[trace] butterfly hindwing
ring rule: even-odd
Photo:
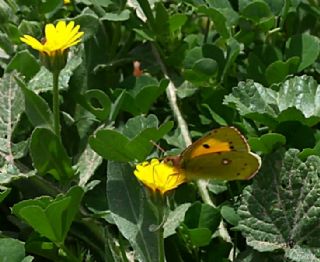
[[[183,172],[188,178],[193,179],[209,179],[232,180],[242,180],[249,179],[255,175],[259,169],[260,165],[260,157],[252,153],[248,152],[228,151],[230,152],[220,152],[210,153],[205,155],[201,155],[193,158],[186,162],[181,167]]]

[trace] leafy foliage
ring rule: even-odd
[[[15,261],[266,261],[320,261],[319,216],[320,111],[319,66],[319,5],[317,1],[243,0],[151,1],[147,0],[113,1],[72,0],[69,4],[59,0],[42,1],[0,0],[0,253],[0,260]],[[256,177],[249,181],[191,181],[163,197],[145,188],[133,175],[134,165],[154,157],[159,158],[181,152],[188,143],[188,135],[197,138],[210,130],[220,126],[236,126],[248,140],[252,150],[261,156],[263,165]],[[39,53],[20,42],[20,36],[27,34],[41,40],[45,25],[59,20],[74,21],[84,33],[82,42],[68,50],[68,61],[58,78],[59,90],[61,137],[55,132],[56,116],[53,109],[53,76],[42,64]]]

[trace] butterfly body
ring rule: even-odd
[[[183,151],[180,156],[167,158],[177,169],[189,179],[208,179],[231,180],[244,180],[249,179],[257,173],[261,165],[261,161],[259,156],[251,152],[248,143],[241,133],[235,127],[222,127],[211,131],[210,133],[199,139]]]

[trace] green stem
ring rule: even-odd
[[[161,226],[157,232],[158,232],[159,242],[158,241],[159,248],[158,246],[159,250],[159,262],[164,262],[165,260],[164,243],[164,230],[163,225],[162,228]]]
[[[160,225],[158,229],[157,228],[158,236],[158,242],[159,258],[158,262],[164,262],[165,260],[164,240],[164,225],[166,218],[167,220],[166,213],[166,208],[167,196],[158,195],[157,199],[158,215],[158,225]]]
[[[57,137],[61,140],[60,133],[60,119],[59,100],[59,77],[60,71],[55,71],[57,72],[53,72],[53,106],[54,124],[54,131]]]

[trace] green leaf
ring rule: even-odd
[[[228,188],[227,181],[221,180],[211,180],[208,184],[208,190],[214,194],[218,195],[228,190]]]
[[[173,33],[181,28],[187,21],[187,16],[183,14],[174,14],[169,17],[169,28],[171,33]]]
[[[312,77],[306,76],[301,76],[289,79],[280,85],[279,91],[263,87],[263,86],[250,80],[246,82],[240,82],[238,86],[234,88],[231,94],[225,97],[224,104],[225,104],[238,110],[241,115],[271,127],[275,127],[279,123],[287,121],[298,121],[307,126],[312,126],[320,121],[320,110],[318,109],[320,93],[320,89],[317,83]]]
[[[303,34],[295,35],[288,39],[286,43],[286,55],[288,58],[298,56],[296,57],[300,57],[300,63],[298,69],[299,72],[303,70],[314,63],[319,55],[320,51],[320,45],[319,38],[305,33],[306,34]]]
[[[0,169],[0,184],[8,184],[13,181],[21,178],[25,178],[36,175],[34,171],[30,171],[25,173],[22,173],[14,163],[12,163],[6,162]]]
[[[23,111],[23,96],[21,92],[14,79],[14,74],[5,74],[0,80],[0,120],[1,118],[0,125],[0,137],[4,139],[7,138],[9,140],[12,135],[12,131],[15,128],[19,120],[20,116]],[[1,147],[1,151],[4,152],[7,150]],[[8,130],[12,130],[9,133],[8,134]],[[12,141],[8,141],[9,145]]]
[[[284,251],[287,258],[293,259],[293,261],[306,261],[312,257],[316,261],[320,259],[320,243],[318,238],[320,231],[320,223],[319,219],[320,213],[320,202],[319,198],[320,190],[320,158],[316,156],[311,156],[303,163],[298,156],[298,150],[292,149],[284,154],[280,152],[275,153],[265,158],[261,170],[254,180],[253,184],[245,188],[241,205],[238,211],[241,219],[237,228],[246,237],[248,245],[261,252],[273,251],[279,249]]]
[[[191,248],[201,247],[206,246],[210,243],[212,235],[212,233],[210,229],[206,228],[199,228],[189,229],[186,225],[182,223],[179,228],[179,231],[180,235],[186,243],[187,246]]]
[[[110,160],[126,162],[137,160],[141,162],[149,155],[154,146],[150,141],[156,142],[166,134],[172,127],[172,123],[168,122],[158,127],[158,119],[153,115],[149,115],[148,117],[138,116],[129,120],[126,125],[122,133],[116,130],[106,129],[99,130],[94,136],[90,137],[89,141],[91,148],[104,158]]]
[[[43,92],[50,91],[53,89],[53,80],[52,75],[45,67],[41,67],[40,71],[32,78],[28,84],[28,87],[33,91],[37,93]],[[68,83],[75,69],[81,64],[82,60],[81,56],[79,55],[70,55],[69,58],[65,68],[63,69],[62,70],[59,76],[59,90],[64,90],[68,89],[69,85]]]
[[[284,255],[281,252],[280,254],[275,252],[274,253],[270,252],[259,252],[249,247],[244,251],[239,253],[235,261],[236,262],[254,262],[258,261],[265,262],[281,262],[285,261]]]
[[[212,59],[213,60],[218,64],[219,77],[220,77],[224,69],[226,61],[225,55],[223,50],[217,46],[212,44],[204,44],[202,47],[202,51],[203,57]]]
[[[75,24],[80,25],[81,31],[84,32],[83,41],[85,41],[88,39],[92,38],[97,32],[98,31],[100,22],[98,17],[92,13],[89,14],[81,14],[75,17],[70,19],[71,22],[71,20],[75,22]]]
[[[47,128],[53,131],[54,130],[53,125],[53,116],[48,104],[47,103],[44,99],[29,89],[26,85],[21,79],[16,77],[16,80],[22,91],[24,95],[25,105],[25,112],[27,115],[31,123],[36,127],[42,127]]]
[[[221,208],[221,216],[230,224],[234,226],[236,226],[238,224],[239,220],[240,219],[238,214],[236,212],[234,208],[226,205],[223,205]]]
[[[124,237],[129,241],[133,248],[139,261],[145,261],[147,262],[158,261],[159,257],[159,248],[158,241],[160,241],[158,231],[151,231],[150,227],[158,224],[162,221],[158,221],[152,211],[148,201],[147,201],[145,192],[138,182],[133,174],[133,171],[128,164],[123,164],[109,161],[108,166],[107,195],[110,210],[112,213],[113,220]]]
[[[11,238],[1,238],[0,241],[0,261],[7,262],[19,262],[24,261],[25,255],[25,250],[24,243],[18,240]]]
[[[171,211],[170,212],[167,219],[164,225],[164,238],[166,238],[176,233],[176,230],[179,226],[184,220],[185,216],[185,214],[191,205],[190,203],[184,203],[186,204],[179,205],[175,210]]]
[[[44,14],[53,13],[58,10],[58,9],[62,7],[63,3],[62,4],[60,0],[43,0],[45,1],[41,1],[41,2],[38,7],[39,7],[39,11]]]
[[[54,199],[47,196],[42,196],[35,199],[25,200],[18,203],[13,206],[12,210],[14,214],[23,219],[36,231],[41,235],[46,237],[55,243],[59,245],[63,243],[73,220],[78,211],[83,194],[83,191],[80,187],[74,186],[64,195],[60,194]]]
[[[275,132],[279,133],[285,136],[286,138],[286,143],[288,147],[296,148],[301,150],[305,148],[310,148],[314,146],[315,144],[315,135],[314,131],[311,127],[304,125],[299,122],[295,121],[286,121],[288,122],[283,122],[278,125],[275,130]]]
[[[162,2],[156,2],[155,5],[154,9],[155,11],[155,21],[153,25],[153,31],[159,39],[160,41],[165,42],[166,42],[166,40],[169,36],[169,15],[168,11],[164,6]]]
[[[24,109],[23,106],[23,95],[19,87],[14,79],[15,73],[5,74],[0,80],[0,184],[5,183],[10,183],[11,179],[16,179],[23,176],[28,176],[28,174],[22,174],[16,164],[14,160],[22,157],[25,155],[26,147],[26,141],[16,142],[18,141],[12,141],[13,133],[18,124],[21,115]]]
[[[112,0],[97,0],[94,2],[103,7],[108,7],[113,4]]]
[[[82,106],[97,117],[100,121],[104,121],[108,119],[109,119],[110,115],[111,107],[111,101],[109,97],[102,91],[97,89],[90,89],[92,90],[88,90],[83,94],[79,94],[77,97],[78,101],[80,104]]]
[[[223,13],[218,10],[220,9],[213,8],[209,8],[204,6],[200,6],[198,9],[199,13],[202,13],[206,15],[213,21],[215,28],[218,32],[223,38],[228,39],[230,36],[230,31],[229,33],[230,28],[227,25],[227,20]]]
[[[226,126],[228,125],[226,121],[219,115],[215,112],[206,104],[204,104],[203,107],[207,109],[209,112],[213,120],[221,126]]]
[[[31,78],[40,70],[40,66],[36,59],[32,56],[28,50],[22,50],[24,51],[17,52],[13,58],[11,60],[8,65],[6,69],[7,72],[12,72],[10,71],[16,70],[25,76],[27,81]]]
[[[196,61],[197,61],[202,58],[203,58],[202,51],[203,50],[199,47],[195,47],[192,49],[187,51],[185,58],[183,63],[185,68],[187,69],[191,69]]]
[[[268,4],[263,1],[252,1],[252,2],[242,9],[241,14],[243,16],[250,19],[255,22],[258,23],[263,19],[267,18],[273,15],[272,14],[272,13],[268,5]]]
[[[320,141],[317,141],[316,145],[312,148],[304,148],[299,154],[300,159],[305,160],[310,156],[312,155],[316,155],[320,157]]]
[[[205,248],[205,252],[203,261],[207,261],[224,262],[229,262],[229,259],[228,259],[230,252],[232,248],[232,243],[224,241],[221,237],[217,237],[213,239],[212,239],[209,245]]]
[[[206,76],[210,76],[214,75],[217,71],[217,62],[209,58],[202,58],[195,63],[192,69],[193,69],[194,72],[205,75]]]
[[[43,175],[49,173],[57,180],[62,182],[66,182],[73,178],[75,172],[74,171],[71,164],[71,161],[66,152],[58,137],[51,131],[47,129],[43,128],[36,128],[33,132],[31,138],[30,150],[33,163],[38,172]]]
[[[153,104],[161,94],[165,91],[167,87],[169,82],[167,80],[163,79],[160,83],[155,79],[148,76],[142,76],[138,78],[137,77],[134,87],[126,92],[126,95],[122,104],[122,109],[136,115],[148,113],[148,112]]]
[[[264,154],[268,154],[273,152],[276,148],[277,149],[282,146],[285,145],[286,141],[286,137],[280,134],[274,133],[267,133],[269,134],[265,134],[258,138],[254,137],[248,139],[248,144],[249,142],[252,151],[256,152],[260,152]]]
[[[78,161],[77,166],[77,173],[79,173],[79,185],[83,187],[87,184],[90,179],[94,174],[96,169],[99,167],[102,162],[102,158],[94,151],[91,149],[89,145],[87,147],[81,155]]]
[[[220,214],[219,210],[207,204],[203,204],[199,202],[195,202],[188,210],[186,213],[184,223],[189,229],[202,228],[207,228],[211,230],[211,232],[214,232],[217,228],[220,222]]]
[[[300,61],[299,57],[294,56],[284,62],[282,61],[277,61],[269,65],[266,69],[265,75],[268,82],[270,84],[281,82],[285,80],[287,76],[291,74],[296,73],[299,65]]]
[[[236,59],[240,53],[240,44],[236,39],[232,38],[230,38],[227,43],[228,45],[227,50],[227,54],[225,66],[222,73],[222,78],[223,80],[234,63]]]
[[[40,37],[42,34],[42,25],[40,22],[36,21],[32,21],[22,20],[18,27],[19,31],[21,34],[22,35],[26,34],[31,35],[35,37]]]
[[[115,121],[116,117],[117,117],[120,110],[122,106],[123,102],[125,99],[125,94],[126,94],[125,90],[121,90],[123,91],[119,94],[118,95],[116,99],[111,106],[110,115],[109,120],[111,121]]]
[[[123,10],[119,13],[105,13],[103,17],[101,17],[101,20],[114,21],[125,21],[129,19],[130,17],[130,11],[126,9],[124,10]]]
[[[0,192],[0,203],[7,197],[5,196],[9,196],[7,195],[11,192],[11,188],[5,188],[4,190]]]
[[[57,261],[61,260],[61,256],[59,256],[59,250],[53,242],[44,237],[41,237],[37,234],[33,234],[28,240],[26,244],[26,249],[28,253],[30,253],[41,256],[42,257],[53,260],[53,261]]]
[[[4,50],[6,54],[10,54],[8,55],[14,54],[14,49],[12,43],[8,37],[7,34],[1,33],[0,31],[0,48]],[[6,58],[6,55],[5,56]]]

